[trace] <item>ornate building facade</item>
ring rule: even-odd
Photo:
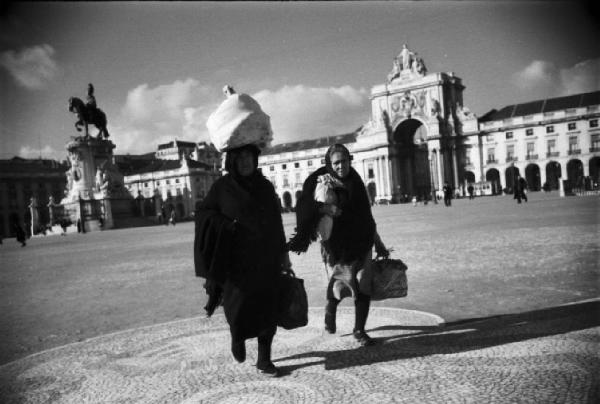
[[[531,190],[538,190],[546,184],[546,189],[598,187],[599,143],[600,92],[576,95],[509,106],[491,111],[479,119],[463,104],[463,81],[453,73],[428,73],[423,60],[405,46],[395,60],[386,82],[371,88],[371,118],[355,133],[276,145],[264,151],[259,159],[259,167],[275,186],[284,208],[293,208],[305,178],[322,164],[326,148],[333,143],[344,143],[353,155],[353,166],[361,176],[373,201],[402,201],[413,197],[428,198],[440,195],[444,182],[452,186],[457,194],[465,195],[468,184],[474,185],[477,195],[510,192],[516,173],[526,177]]]
[[[169,216],[173,210],[178,219],[190,217],[195,208],[196,203],[203,199],[214,181],[221,175],[220,168],[220,154],[213,147],[206,143],[185,142],[175,140],[171,142],[159,145],[157,152],[139,156],[115,156],[116,162],[124,176],[124,185],[135,200],[135,213],[140,216],[155,218],[164,215]]]
[[[7,160],[0,160],[0,237],[11,237],[15,235],[14,226],[19,224],[30,235],[38,229],[31,229],[32,220],[30,207],[33,199],[35,206],[47,206],[52,200],[59,201],[63,196],[66,184],[66,173],[68,166],[66,162],[61,163],[53,160],[43,159],[25,159],[17,157]]]

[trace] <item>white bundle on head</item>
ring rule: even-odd
[[[224,92],[227,97],[225,101],[210,115],[206,123],[211,141],[217,150],[221,152],[246,145],[253,144],[261,148],[268,147],[272,139],[272,131],[270,123],[270,117],[263,112],[257,101],[247,94],[238,94],[229,86],[224,86]]]

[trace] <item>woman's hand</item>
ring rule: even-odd
[[[281,260],[281,264],[282,270],[289,270],[293,267],[292,266],[289,256],[289,253],[290,252],[286,251],[282,254]]]
[[[336,205],[332,204],[324,204],[319,208],[319,212],[323,214],[326,214],[332,217],[337,217],[337,216],[341,215],[342,211]]]
[[[383,243],[378,233],[376,231],[375,235],[374,242],[375,249],[377,256],[384,258],[389,258],[391,250],[387,249],[387,248]]]

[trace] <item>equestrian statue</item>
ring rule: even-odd
[[[97,139],[108,138],[109,134],[106,127],[107,123],[106,114],[101,109],[97,108],[94,93],[94,88],[91,82],[88,86],[88,95],[85,104],[80,98],[74,97],[69,98],[69,111],[75,113],[77,116],[77,120],[74,125],[77,131],[81,131],[83,126],[85,130],[85,138],[89,137],[88,124],[94,124],[99,130]]]

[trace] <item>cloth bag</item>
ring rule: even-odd
[[[301,327],[308,325],[308,300],[304,285],[303,279],[297,278],[293,270],[289,269],[280,274],[280,294],[277,321],[277,325],[287,330]]]
[[[407,266],[399,259],[377,258],[373,260],[372,277],[372,289],[371,300],[382,300],[392,298],[406,297],[408,289],[406,272]]]
[[[250,144],[254,144],[261,148],[269,146],[272,139],[272,131],[270,122],[270,118],[261,108],[257,101],[247,94],[238,94],[229,86],[225,86],[224,91],[227,98],[219,106],[209,117],[206,124],[209,131],[210,139],[216,149],[220,152]]]

